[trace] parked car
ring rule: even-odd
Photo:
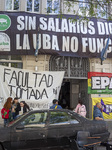
[[[98,144],[102,142],[106,142],[108,140],[109,134],[105,121],[94,121],[84,118],[81,116],[70,110],[59,109],[57,110],[36,110],[30,111],[25,114],[21,116],[16,120],[10,123],[8,127],[1,127],[0,130],[0,150],[24,150],[53,149],[57,148],[59,150],[59,148],[69,148],[75,150],[80,150],[84,148],[91,148]]]

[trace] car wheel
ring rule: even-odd
[[[3,148],[1,144],[0,145],[0,150],[3,150]]]

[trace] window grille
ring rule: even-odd
[[[53,13],[58,14],[60,11],[60,0],[47,0],[47,13]]]
[[[74,78],[87,79],[87,73],[89,69],[89,62],[87,58],[80,58],[72,57],[52,56],[50,60],[50,70],[53,71],[65,71],[65,78]]]
[[[37,13],[40,11],[40,0],[26,0],[27,3],[25,4],[27,4],[26,9],[26,11],[34,12],[38,12]]]

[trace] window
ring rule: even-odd
[[[74,15],[72,14],[77,15],[78,9],[79,11],[78,5],[78,1],[70,0],[64,0],[63,7],[63,13],[66,14],[70,14]]]
[[[87,0],[80,0],[79,3],[79,15],[85,16],[89,16],[87,17],[91,16],[91,12],[93,8],[93,15],[94,17],[107,18],[107,14],[108,10],[107,12],[108,8],[107,3],[105,3],[105,2],[100,0],[94,1],[91,0],[90,2]]]
[[[32,114],[26,118],[22,123],[21,121],[21,125],[23,125],[27,128],[28,127],[32,128],[35,127],[44,127],[46,122],[47,116],[47,112],[43,112],[39,113],[36,113]]]
[[[65,56],[61,57],[63,56],[52,56],[50,59],[50,71],[65,71],[65,79],[66,77],[69,78],[67,77],[74,79],[72,78],[77,79],[75,78],[79,79],[77,78],[81,79],[80,78],[86,79],[87,77],[87,73],[89,69],[89,63],[87,58],[66,57],[67,56],[63,57]]]
[[[70,124],[75,124],[79,123],[73,116],[65,112],[51,112],[50,117],[50,125],[57,125]]]
[[[14,56],[7,55],[7,56],[5,55],[1,55],[0,58],[0,65],[11,67],[18,68],[23,68],[23,64],[21,58],[22,57],[18,55]]]
[[[27,11],[34,12],[39,12],[40,8],[39,9],[40,5],[40,0],[27,0]]]
[[[107,17],[108,8],[107,4],[106,4],[103,2],[99,0],[98,1],[96,5],[95,3],[96,12],[97,16],[101,18],[105,18],[105,20],[108,16]],[[99,4],[98,5],[98,3],[99,3]]]
[[[78,124],[79,123],[72,114],[70,117],[70,124]]]
[[[58,14],[60,10],[60,0],[47,0],[47,13],[54,13]]]
[[[80,0],[79,3],[79,10],[78,11],[79,15],[83,15],[81,16],[85,15],[83,16],[89,16],[89,10],[88,12],[89,8],[89,4],[87,0]]]
[[[5,0],[5,10],[19,10],[19,0]]]

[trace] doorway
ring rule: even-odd
[[[62,107],[62,108],[66,109],[64,108],[70,109],[70,82],[63,81],[60,92],[59,97],[59,103]]]
[[[88,90],[87,83],[87,74],[89,70],[89,59],[87,58],[78,57],[60,56],[53,56],[55,55],[51,56],[49,65],[50,71],[65,71],[64,78],[61,89],[59,96],[59,103],[63,108],[67,108],[73,110],[76,106],[78,102],[78,98],[81,98],[83,102],[86,106],[87,110],[89,110],[89,99],[87,91]]]
[[[64,79],[62,84],[59,96],[59,104],[63,107],[61,108],[65,108],[73,110],[76,106],[78,103],[78,99],[80,98],[85,106],[86,106],[87,112],[89,109],[89,99],[87,91],[87,80],[79,79]]]

